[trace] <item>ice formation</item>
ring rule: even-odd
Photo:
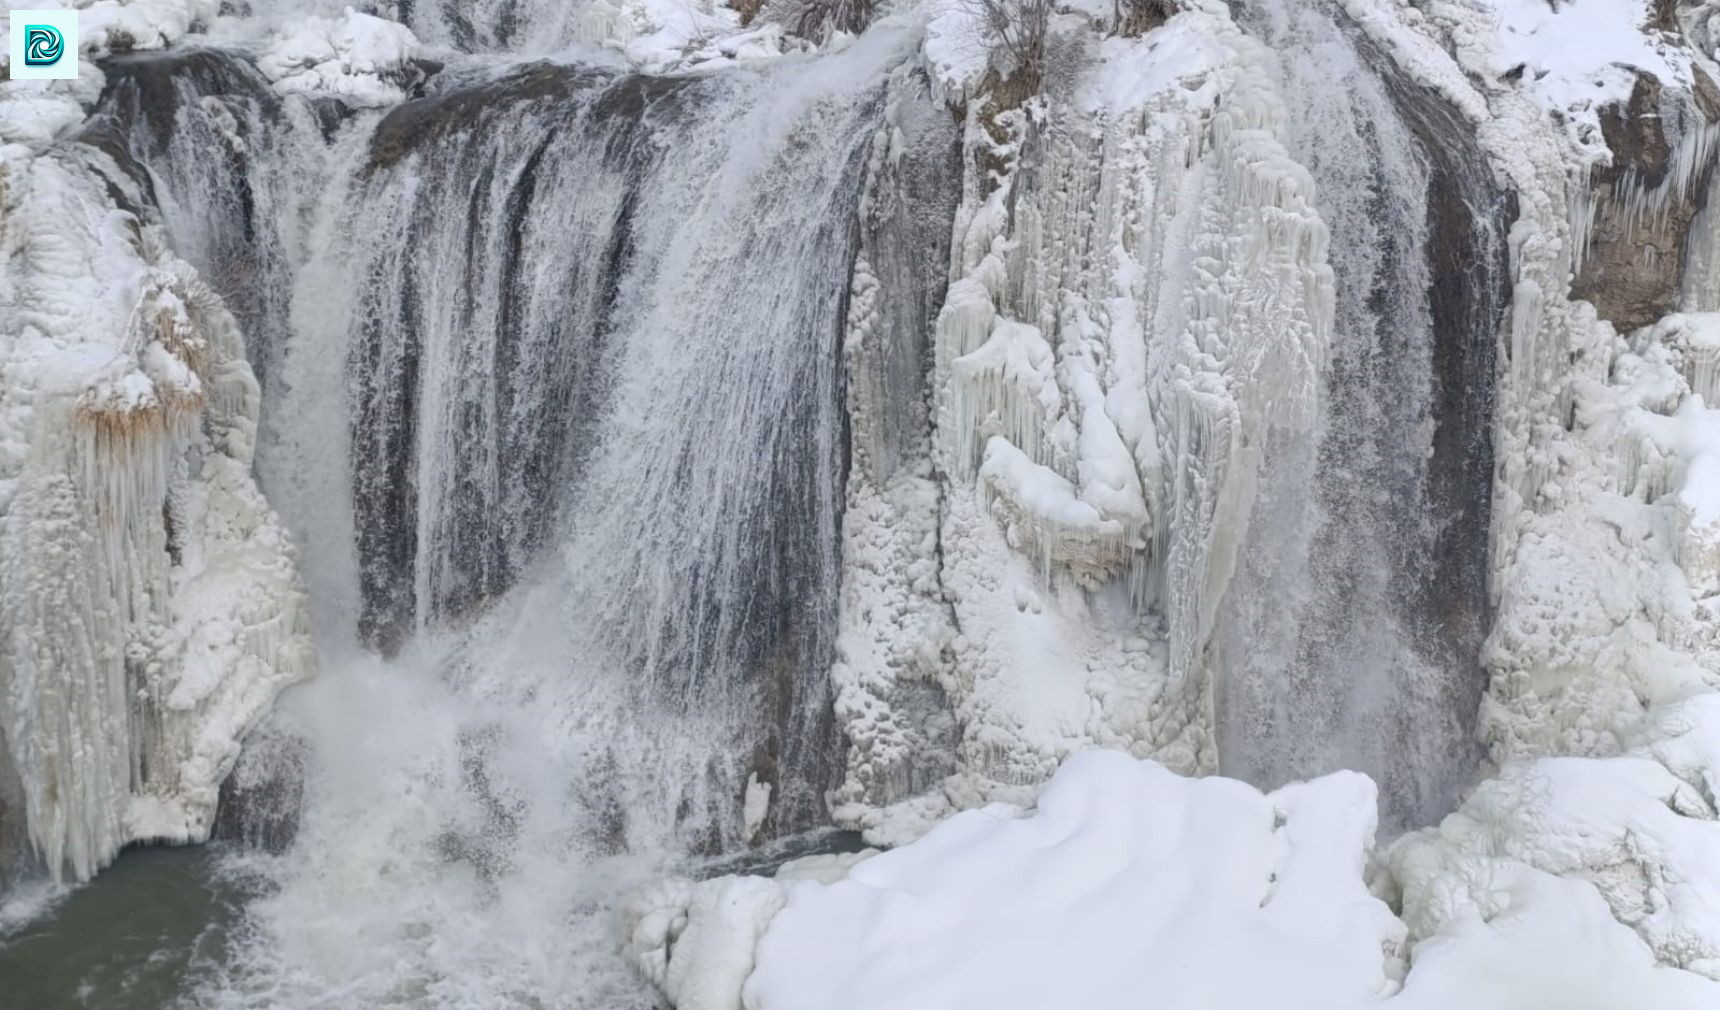
[[[1103,481],[1109,447],[1172,427],[1160,412],[1126,412],[1111,370],[1128,365],[1117,302],[1092,297],[1084,278],[1165,277],[1163,262],[1126,274],[1101,240],[1035,232],[1041,215],[1064,229],[1079,211],[1045,211],[1047,199],[1106,209],[1058,145],[1059,91],[1018,113],[997,159],[970,163],[948,297],[937,327],[935,458],[940,476],[939,569],[894,580],[926,601],[894,612],[925,647],[859,663],[845,647],[837,684],[862,697],[843,713],[858,736],[844,815],[883,842],[910,840],[943,811],[1009,797],[1063,759],[1036,810],[970,809],[837,881],[756,888],[745,922],[780,901],[742,990],[698,1005],[751,1007],[1102,1005],[1148,989],[1215,1005],[1428,1006],[1703,1007],[1720,999],[1713,869],[1720,840],[1715,632],[1717,480],[1712,402],[1717,371],[1712,214],[1689,212],[1694,193],[1711,185],[1712,135],[1696,97],[1716,68],[1645,4],[1470,2],[1428,8],[1379,0],[1344,0],[1344,14],[1398,69],[1453,109],[1517,200],[1493,426],[1496,466],[1489,552],[1494,621],[1481,658],[1490,679],[1478,726],[1491,762],[1451,816],[1373,851],[1373,790],[1342,774],[1264,796],[1230,782],[1187,780],[1116,756],[1062,755],[1090,743],[1127,746],[1183,771],[1210,771],[1203,698],[1183,698],[1193,749],[1144,720],[1117,725],[1114,684],[1171,684],[1193,670],[1205,636],[1198,602],[1224,590],[1225,564],[1199,563],[1119,583],[1168,617],[1163,641],[1140,640],[1140,666],[1073,652],[1110,611],[1068,589],[1103,582],[1119,549],[1137,565],[1170,553],[1165,536],[1235,546],[1222,516],[1195,523],[1138,458],[1139,499],[1126,481]],[[1222,13],[1193,7],[1141,41],[1105,40],[1115,49],[1181,42],[1078,95],[1149,95],[1155,64],[1238,58]],[[948,97],[978,103],[986,65],[958,43],[972,34],[955,11],[933,22],[926,55]],[[1265,812],[1187,844],[1174,887],[1130,860],[1210,823],[1230,789]],[[922,753],[942,738],[956,755],[942,783],[918,794],[869,764],[870,755]],[[1064,333],[1097,317],[1102,384],[1110,427],[1091,439],[1081,356]],[[1263,919],[1301,873],[1320,874],[1289,938],[1223,921],[1230,909]],[[1612,130],[1660,112],[1667,156],[1646,173]],[[1297,873],[1295,796],[1330,798],[1300,822],[1343,826],[1317,843],[1325,860]],[[1206,857],[1228,860],[1222,881],[1256,881],[1257,899],[1235,902],[1218,886],[1191,897],[1181,884]],[[728,958],[704,941],[721,909],[670,904],[697,957]],[[1278,378],[1319,373],[1322,343],[1262,341],[1313,371],[1279,367]],[[1199,164],[1187,157],[1131,176],[1156,195]],[[1295,425],[1297,399],[1267,388],[1253,416]],[[1245,89],[1255,79],[1232,68],[1171,93],[1198,104],[1201,86]],[[1651,303],[1682,310],[1622,336],[1604,314],[1627,320]],[[1610,26],[1571,50],[1562,20]],[[1201,961],[1212,948],[1248,962],[1246,976]],[[1163,110],[1137,151],[1185,124]],[[974,640],[1009,660],[972,674]],[[1019,611],[987,625],[983,589]],[[981,534],[996,543],[983,566],[962,559]],[[1152,953],[1188,940],[1191,955],[1159,966]],[[1056,180],[1046,198],[1012,157]],[[1130,522],[1160,531],[1145,549],[1130,545]],[[1163,452],[1162,456],[1200,473],[1200,454]],[[1251,836],[1271,854],[1263,871],[1251,867]],[[1699,41],[1706,10],[1685,13],[1683,25]],[[1103,119],[1075,136],[1095,144],[1110,128]],[[1621,247],[1650,269],[1621,270]],[[1076,814],[1084,789],[1105,801]],[[897,749],[860,745],[875,734]]]
[[[383,106],[397,103],[407,97],[407,88],[420,76],[410,63],[418,49],[418,41],[407,27],[348,8],[340,19],[310,17],[277,34],[266,53],[258,61],[258,67],[281,92],[309,92],[335,94],[353,106]]]
[[[55,877],[89,878],[129,841],[201,841],[211,829],[218,787],[238,756],[239,739],[285,685],[312,672],[307,616],[292,545],[251,477],[260,395],[237,326],[219,297],[169,248],[146,191],[107,156],[85,146],[42,147],[77,115],[77,90],[12,84],[0,103],[4,137],[4,280],[0,290],[0,633],[0,791],[15,790],[0,835],[24,836],[32,856],[0,844],[9,871],[38,861]]]
[[[1264,441],[1310,425],[1333,307],[1325,227],[1311,207],[1312,184],[1274,136],[1285,113],[1264,75],[1265,53],[1218,11],[1188,12],[1151,39],[1104,42],[1069,107],[1032,104],[987,118],[978,101],[967,104],[967,165],[952,254],[953,279],[932,336],[934,427],[928,461],[940,476],[935,530],[924,505],[919,528],[937,544],[939,569],[913,573],[923,554],[900,550],[890,604],[850,588],[843,619],[875,626],[880,606],[902,615],[890,657],[845,650],[834,674],[856,754],[837,815],[883,839],[910,836],[929,814],[995,797],[1026,798],[1066,754],[1093,743],[1139,748],[1187,771],[1212,770],[1210,687],[1201,659],[1245,526]],[[880,723],[900,738],[955,734],[946,780],[918,796],[871,756]],[[946,99],[963,99],[985,66],[965,57],[958,12],[935,20],[926,58]],[[850,580],[878,578],[871,558],[850,570]],[[902,744],[881,756],[898,762],[915,749]]]

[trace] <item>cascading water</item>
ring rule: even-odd
[[[1483,158],[1439,98],[1412,85],[1395,89],[1390,63],[1358,44],[1329,4],[1247,5],[1238,19],[1278,53],[1294,152],[1316,178],[1322,215],[1329,225],[1338,300],[1318,444],[1275,445],[1216,647],[1221,771],[1268,787],[1346,767],[1368,772],[1381,786],[1382,825],[1389,831],[1431,822],[1450,808],[1480,757],[1473,726],[1485,680],[1479,655],[1486,628],[1486,551],[1493,344],[1502,308],[1503,204]]]
[[[228,869],[261,882],[222,964],[208,967],[191,1002],[219,1006],[307,1005],[332,993],[362,1003],[406,999],[437,1006],[652,1004],[612,951],[606,908],[649,869],[824,823],[823,798],[840,767],[825,676],[832,660],[844,441],[839,344],[857,238],[856,215],[892,68],[910,54],[915,34],[881,27],[838,54],[698,77],[650,78],[545,63],[442,74],[427,97],[337,126],[305,115],[265,137],[281,110],[252,92],[243,62],[203,53],[207,73],[172,74],[177,115],[155,122],[122,103],[158,81],[144,61],[119,71],[109,94],[121,133],[106,138],[148,170],[160,203],[199,207],[173,236],[194,263],[222,264],[232,237],[268,234],[272,256],[252,269],[253,316],[289,307],[255,351],[269,358],[269,428],[257,464],[271,498],[302,542],[326,673],[288,707],[311,746],[297,842],[280,855],[235,854]],[[277,167],[265,174],[240,161],[199,165],[194,143],[225,126],[237,151],[269,149]]]

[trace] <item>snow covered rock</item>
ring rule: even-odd
[[[650,73],[662,73],[693,66],[711,67],[774,58],[783,52],[811,48],[804,40],[789,38],[780,24],[759,21],[743,26],[743,16],[728,4],[709,0],[682,3],[669,0],[593,0],[580,15],[577,33],[580,40],[620,51],[635,67]]]
[[[422,77],[412,62],[418,51],[418,40],[406,26],[347,8],[341,19],[310,17],[277,32],[257,65],[278,91],[333,94],[356,107],[386,106],[404,100]]]
[[[1112,752],[1086,752],[1068,760],[1028,814],[997,805],[956,815],[912,845],[866,860],[835,884],[796,883],[759,943],[757,968],[747,983],[745,1004],[750,1010],[1093,1007],[1125,1005],[1148,998],[1166,1006],[1357,1006],[1393,990],[1401,925],[1361,882],[1373,832],[1374,793],[1366,777],[1345,773],[1267,796],[1231,779],[1182,779],[1156,764]]]
[[[79,9],[79,45],[81,55],[92,60],[115,52],[162,49],[180,42],[193,32],[207,26],[215,17],[220,7],[217,0],[59,0],[8,0],[9,9]]]
[[[1720,695],[1706,694],[1656,712],[1656,743],[1612,758],[1551,758],[1514,762],[1483,784],[1439,826],[1401,839],[1389,852],[1389,863],[1401,889],[1405,914],[1414,937],[1432,935],[1467,913],[1489,920],[1512,906],[1517,896],[1495,882],[1534,870],[1570,881],[1586,881],[1600,894],[1612,918],[1634,930],[1659,963],[1689,969],[1720,982],[1720,886],[1712,869],[1720,863],[1720,826],[1713,803],[1714,776],[1720,772]]]
[[[294,548],[251,476],[260,395],[237,327],[221,300],[169,250],[139,184],[95,148],[71,143],[37,155],[15,144],[0,167],[0,581],[0,779],[14,777],[20,786],[22,825],[37,860],[55,877],[88,878],[129,841],[199,841],[210,832],[220,783],[238,757],[239,739],[283,686],[310,673],[313,661]],[[0,120],[14,110],[0,101]]]
[[[1676,754],[1585,764],[1565,759],[1527,763],[1501,778],[1440,828],[1399,841],[1385,866],[1372,866],[1375,792],[1367,777],[1347,771],[1264,794],[1231,779],[1183,779],[1155,763],[1097,750],[1069,758],[1029,811],[998,805],[954,815],[910,845],[860,861],[839,878],[793,881],[735,878],[662,884],[633,929],[633,947],[677,1006],[765,1010],[1038,1010],[1046,1006],[1290,1007],[1329,1010],[1559,1007],[1563,1010],[1698,1010],[1720,998],[1711,959],[1716,898],[1707,874],[1720,833],[1708,801],[1669,772],[1695,758],[1720,772],[1712,706],[1667,716],[1687,728]],[[1402,900],[1406,920],[1397,919],[1380,894]],[[676,977],[701,979],[698,989],[675,989]],[[756,956],[741,946],[758,935]]]

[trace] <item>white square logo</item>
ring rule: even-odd
[[[78,15],[77,10],[12,10],[9,14],[9,76],[13,79],[75,79],[78,75],[79,58]]]

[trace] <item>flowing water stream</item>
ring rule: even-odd
[[[235,303],[264,371],[266,424],[257,466],[269,496],[302,542],[324,671],[270,718],[276,735],[305,741],[303,791],[239,796],[240,821],[288,813],[298,837],[285,851],[219,850],[178,880],[218,905],[241,878],[256,896],[219,926],[221,957],[165,958],[184,1004],[199,1006],[653,1006],[654,996],[616,954],[612,907],[636,883],[736,848],[748,835],[785,836],[824,824],[823,796],[840,764],[826,688],[834,628],[843,456],[839,349],[860,193],[892,70],[910,54],[914,33],[882,28],[835,55],[692,77],[650,78],[542,62],[446,71],[424,99],[342,123],[280,109],[244,63],[213,53],[118,61],[109,97],[117,116],[96,139],[143,167],[163,208],[197,208],[174,227],[175,248],[198,265],[234,264],[233,246],[250,247]],[[109,875],[0,948],[0,961],[36,955]],[[743,820],[743,795],[771,798],[762,824]],[[163,953],[183,941],[162,929]]]
[[[1277,446],[1218,637],[1220,770],[1267,788],[1346,767],[1367,772],[1380,786],[1383,826],[1388,833],[1432,823],[1451,808],[1480,760],[1474,724],[1486,679],[1478,657],[1487,628],[1486,580],[1493,348],[1503,307],[1505,200],[1466,128],[1437,96],[1405,81],[1329,3],[1238,5],[1239,21],[1276,52],[1291,125],[1290,150],[1316,178],[1321,214],[1332,230],[1331,253],[1338,298],[1319,436],[1314,442]]]

